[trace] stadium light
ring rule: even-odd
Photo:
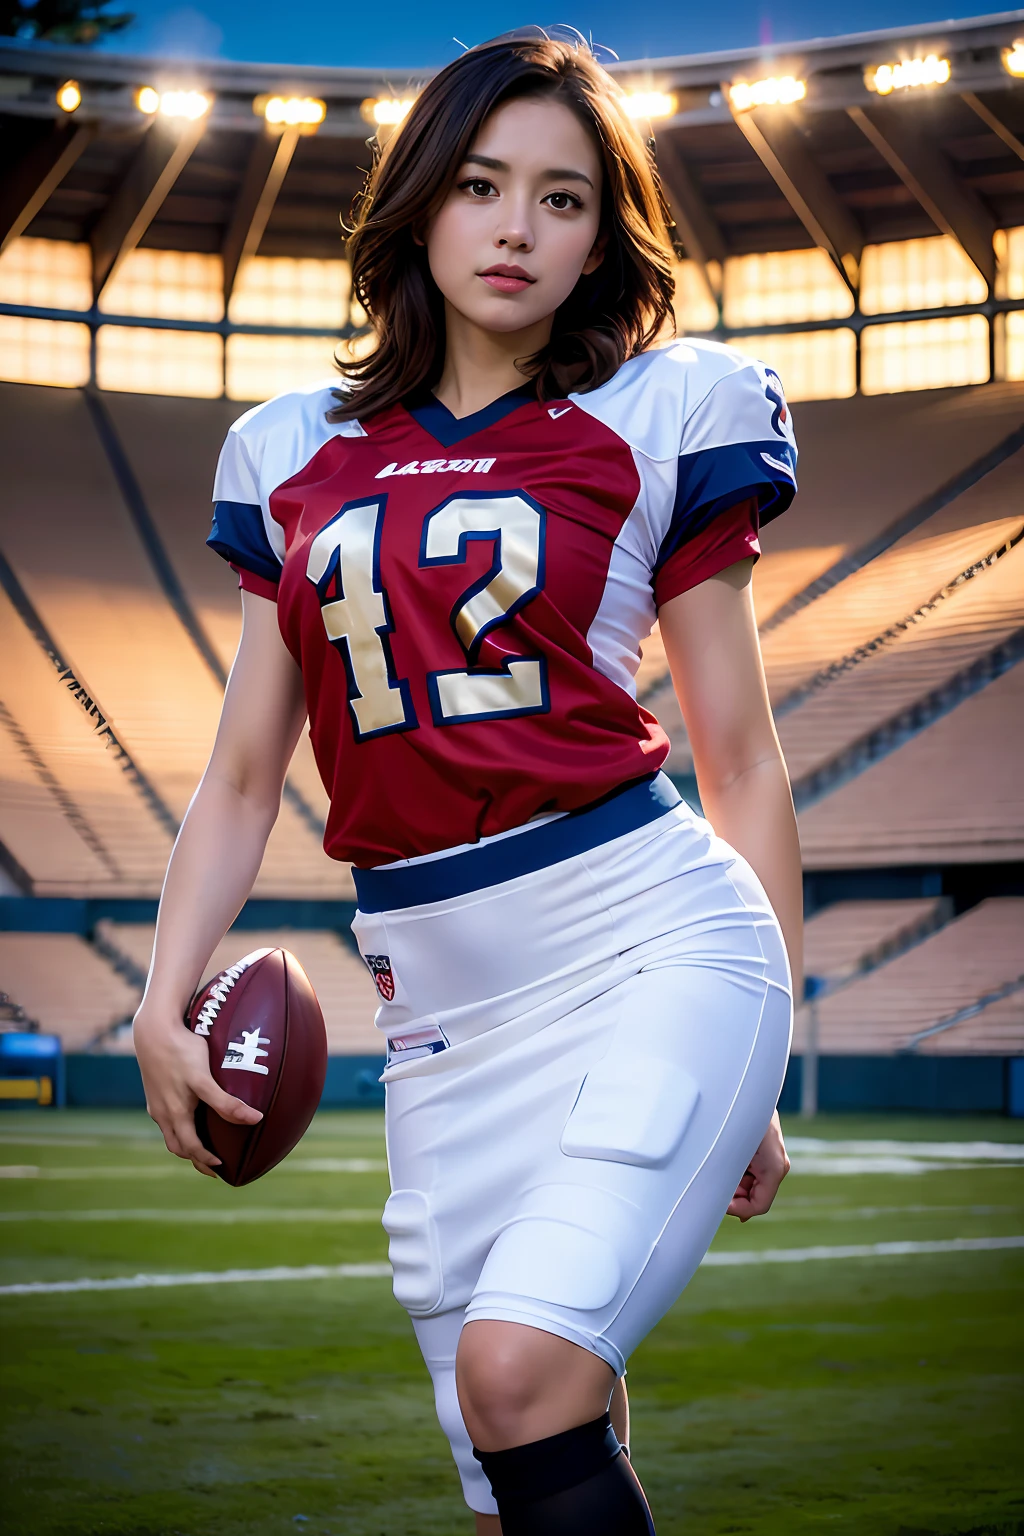
[[[289,97],[260,95],[253,100],[253,111],[273,127],[296,127],[307,133],[314,133],[326,117],[326,104],[323,100],[309,97]]]
[[[1016,39],[1011,47],[1004,48],[1001,53],[1001,57],[1004,68],[1012,76],[1016,78],[1024,78],[1024,39]]]
[[[82,95],[78,82],[74,80],[67,80],[61,85],[56,94],[56,101],[61,110],[69,114],[74,112],[81,105]]]
[[[864,81],[867,89],[883,96],[899,90],[932,87],[947,83],[951,75],[950,60],[931,54],[927,56],[869,67],[864,74]]]
[[[395,127],[402,122],[414,103],[415,98],[378,97],[365,99],[361,105],[361,114],[365,120],[379,127]]]
[[[160,92],[150,86],[143,86],[136,91],[135,102],[137,109],[145,115],[152,116],[158,113],[169,118],[196,121],[208,113],[212,105],[212,98],[200,91],[177,89]]]
[[[627,113],[631,118],[654,121],[674,116],[677,110],[677,99],[674,94],[653,90],[638,90],[625,93],[624,106]]]
[[[806,81],[789,75],[781,77],[768,77],[751,82],[737,81],[728,87],[728,96],[733,109],[738,112],[745,112],[760,106],[791,105],[804,99],[807,91]]]

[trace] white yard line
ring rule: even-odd
[[[242,1207],[235,1209],[165,1209],[155,1208],[40,1211],[36,1210],[0,1212],[0,1224],[36,1222],[53,1223],[75,1222],[96,1223],[146,1222],[184,1223],[190,1225],[274,1224],[303,1222],[316,1223],[342,1223],[381,1222],[381,1210],[377,1208],[347,1208]]]
[[[286,1266],[258,1269],[240,1269],[172,1274],[145,1274],[108,1278],[87,1278],[57,1282],[29,1282],[0,1287],[0,1295],[32,1295],[95,1291],[118,1291],[204,1285],[344,1278],[389,1278],[392,1270],[387,1262],[328,1266],[316,1265],[296,1267]]]
[[[792,1155],[792,1170],[795,1175],[836,1177],[870,1175],[890,1175],[905,1176],[932,1173],[945,1173],[952,1170],[990,1170],[994,1168],[1015,1169],[1022,1165],[1015,1161],[932,1160],[920,1157],[877,1155],[824,1155],[808,1154],[789,1148]]]
[[[801,1263],[820,1260],[899,1257],[950,1253],[973,1252],[1024,1248],[1024,1235],[1013,1236],[911,1241],[896,1241],[871,1244],[821,1245],[806,1248],[718,1251],[707,1254],[702,1262],[706,1266],[727,1267],[748,1265]]]
[[[288,1207],[284,1206],[232,1208],[127,1208],[0,1211],[0,1224],[47,1223],[132,1223],[143,1222],[203,1225],[306,1223],[380,1223],[381,1208]],[[837,1221],[851,1219],[880,1219],[908,1214],[933,1215],[956,1213],[978,1216],[998,1215],[1020,1210],[1016,1205],[932,1205],[881,1206],[836,1210],[820,1204],[810,1207],[787,1209],[781,1203],[773,1212],[773,1221]]]
[[[794,1135],[786,1138],[789,1151],[828,1157],[849,1155],[879,1158],[893,1156],[943,1161],[954,1160],[991,1161],[1017,1163],[1024,1162],[1024,1143],[1000,1143],[988,1141],[958,1142],[847,1139],[835,1140]]]
[[[90,1278],[51,1282],[29,1282],[0,1286],[0,1296],[39,1295],[94,1291],[117,1291],[233,1283],[259,1283],[344,1278],[388,1278],[392,1271],[386,1262],[329,1266],[317,1265],[255,1269],[238,1269],[171,1274],[145,1274],[108,1278]],[[961,1253],[1024,1248],[1024,1234],[1015,1236],[809,1247],[794,1249],[774,1249],[709,1253],[702,1262],[705,1267],[728,1267],[767,1264],[785,1264],[834,1259],[906,1257],[927,1254]]]
[[[48,1179],[85,1181],[93,1179],[154,1179],[187,1175],[193,1171],[181,1160],[168,1158],[158,1163],[133,1165],[129,1163],[67,1166],[0,1164],[0,1179]],[[386,1172],[387,1164],[385,1159],[346,1158],[316,1158],[312,1159],[286,1159],[274,1173],[371,1173]]]

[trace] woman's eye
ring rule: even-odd
[[[492,185],[488,180],[480,178],[471,178],[461,183],[461,189],[469,192],[472,197],[486,198],[494,190]]]
[[[555,211],[565,211],[573,207],[578,208],[582,206],[578,199],[565,192],[555,192],[548,195],[546,200]]]

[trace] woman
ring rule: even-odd
[[[374,170],[350,244],[355,290],[377,328],[378,350],[343,367],[349,387],[292,394],[249,412],[230,432],[218,473],[213,546],[239,570],[245,623],[214,751],[169,863],[150,983],[135,1026],[149,1106],[172,1151],[208,1174],[215,1165],[192,1126],[197,1099],[238,1123],[257,1117],[211,1081],[204,1044],[180,1028],[184,1003],[254,881],[305,714],[331,803],[324,846],[356,867],[357,939],[381,995],[391,1193],[385,1212],[396,1295],[411,1313],[478,1532],[620,1536],[654,1529],[628,1456],[624,1361],[693,1275],[726,1209],[743,1219],[766,1210],[788,1166],[776,1114],[792,1028],[789,956],[801,956],[799,856],[790,789],[766,699],[749,589],[758,525],[792,500],[796,447],[777,376],[722,346],[653,345],[671,317],[671,255],[655,170],[612,82],[580,40],[534,30],[472,49],[428,84]],[[634,695],[640,644],[657,615],[687,725],[708,825],[683,804],[661,769],[669,741]]]

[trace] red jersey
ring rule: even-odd
[[[277,600],[281,634],[303,672],[314,753],[331,802],[324,847],[331,856],[365,867],[439,851],[518,827],[544,813],[576,810],[661,767],[670,745],[656,718],[636,702],[634,675],[659,605],[758,549],[757,525],[787,508],[795,490],[795,441],[780,382],[771,370],[718,344],[683,341],[632,359],[597,390],[542,404],[528,385],[459,420],[429,393],[360,422],[328,423],[332,385],[282,396],[248,412],[230,430],[218,469],[211,545],[239,570],[242,587]]]

